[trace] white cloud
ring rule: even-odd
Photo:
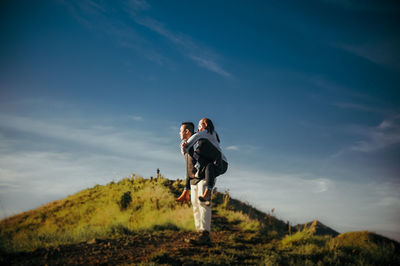
[[[339,157],[352,151],[368,153],[389,147],[396,144],[400,143],[400,115],[394,111],[380,106],[384,105],[383,104],[367,95],[352,92],[352,89],[341,86],[320,78],[315,78],[310,81],[315,85],[332,92],[338,92],[352,98],[351,101],[344,101],[331,103],[331,105],[341,109],[355,110],[361,112],[370,113],[384,117],[380,123],[375,126],[356,124],[348,125],[333,129],[359,139],[356,142],[340,150],[330,157],[331,159]]]
[[[138,158],[158,160],[159,159],[172,162],[176,162],[176,157],[171,157],[170,154],[175,152],[172,149],[164,144],[168,139],[153,134],[149,132],[145,132],[132,129],[126,130],[118,129],[110,126],[98,125],[92,125],[88,122],[86,126],[68,124],[68,120],[58,119],[64,123],[50,122],[39,119],[26,117],[0,114],[1,126],[11,129],[23,132],[57,140],[62,140],[81,145],[84,147],[100,149],[120,155],[134,155]]]
[[[237,145],[227,145],[225,149],[229,151],[239,151],[244,154],[248,155],[249,154],[255,154],[261,150],[261,148],[256,146],[245,144],[239,144]],[[225,148],[223,147],[222,147],[223,149]]]
[[[144,130],[129,128],[124,125],[117,127],[106,124],[94,124],[91,119],[85,120],[82,116],[78,121],[53,113],[57,118],[34,117],[0,114],[0,189],[1,202],[5,207],[7,215],[33,208],[52,200],[58,199],[84,188],[106,183],[134,173],[148,177],[155,174],[155,169],[160,168],[163,175],[169,178],[183,178],[185,173],[185,164],[178,148],[179,140],[171,134],[157,135]]]
[[[178,46],[180,52],[182,52],[184,56],[190,59],[194,62],[199,66],[227,78],[231,77],[232,75],[220,65],[216,61],[215,57],[207,48],[202,48],[197,45],[187,36],[180,34],[174,33],[166,28],[164,24],[154,19],[147,17],[138,17],[134,16],[134,20],[139,24],[146,27],[164,37],[173,43]]]
[[[193,46],[193,43],[187,39],[183,41],[183,37],[175,34],[168,30],[164,25],[164,24],[156,20],[149,17],[141,18],[143,17],[134,17],[136,23],[137,23],[153,31],[166,38],[172,42],[183,46],[186,48]]]
[[[130,0],[129,3],[129,7],[136,11],[146,10],[150,8],[150,6],[147,1],[141,0]]]
[[[349,148],[354,151],[365,152],[371,152],[391,146],[400,143],[400,120],[397,116],[397,118],[389,118],[384,120],[378,125],[374,127],[360,126],[355,126],[351,127],[351,131],[363,137],[363,139],[358,142]]]
[[[262,171],[259,169],[250,169],[244,165],[231,164],[233,165],[229,165],[228,173],[218,178],[217,185],[224,187],[226,183],[227,185],[233,193],[238,193],[239,195],[245,193],[252,202],[266,202],[265,198],[268,198],[268,201],[275,201],[278,205],[287,203],[288,202],[295,202],[300,204],[302,202],[312,200],[316,195],[326,193],[335,188],[335,184],[332,179],[324,177],[316,177],[308,173],[283,173],[266,171]],[[276,206],[269,206],[271,208]]]
[[[239,150],[238,146],[232,145],[225,148],[228,150],[237,151]]]
[[[378,127],[378,128],[383,130],[386,129],[393,127],[393,123],[392,122],[387,120],[383,120],[382,122]]]
[[[192,61],[198,66],[226,78],[233,76],[217,62],[219,57],[208,48],[202,47],[198,45],[188,36],[176,33],[170,30],[161,22],[150,17],[146,17],[141,15],[144,11],[150,9],[150,5],[145,1],[139,0],[133,0],[110,8],[106,2],[99,3],[88,0],[73,2],[68,1],[64,2],[78,21],[89,29],[103,32],[113,38],[120,46],[131,48],[147,59],[161,65],[165,65],[170,66],[175,64],[157,50],[153,45],[154,41],[147,38],[140,34],[131,26],[129,22],[124,21],[119,17],[115,15],[115,12],[124,12],[130,15],[134,22],[151,30],[164,37],[169,41],[175,44],[178,51],[184,56]]]
[[[293,224],[304,223],[316,219],[320,220],[340,232],[363,230],[371,230],[399,240],[398,219],[400,197],[398,193],[400,184],[386,183],[381,183],[361,177],[350,179],[337,180],[332,177],[318,177],[308,173],[277,173],[248,168],[242,165],[231,165],[225,175],[218,177],[216,186],[222,191],[228,188],[232,196],[248,202],[263,211],[267,212],[275,207],[275,213],[279,219],[288,220]],[[363,178],[363,182],[359,182],[358,178]]]
[[[208,70],[216,73],[227,78],[231,77],[231,74],[225,70],[220,66],[213,60],[209,58],[204,58],[197,56],[191,55],[187,56],[199,65],[199,66],[204,68]]]
[[[379,125],[375,126],[351,125],[343,129],[344,132],[358,138],[359,140],[341,149],[330,156],[327,161],[329,161],[343,157],[348,156],[353,153],[363,153],[368,154],[392,147],[394,145],[400,144],[400,121],[396,121],[396,119],[388,119],[383,120]]]
[[[139,116],[131,116],[132,119],[136,121],[143,121],[143,117]]]

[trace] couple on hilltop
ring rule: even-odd
[[[203,118],[199,121],[197,133],[194,132],[194,124],[191,122],[183,122],[180,129],[181,147],[181,152],[184,156],[186,161],[186,183],[184,191],[176,201],[183,202],[189,202],[190,197],[193,206],[195,226],[197,231],[199,232],[199,236],[197,240],[192,240],[192,243],[200,244],[210,241],[209,233],[211,229],[211,200],[212,190],[215,184],[215,178],[227,171],[228,164],[226,158],[219,147],[220,140],[218,135],[211,120],[207,118]],[[191,189],[191,196],[189,192]]]

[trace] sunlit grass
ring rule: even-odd
[[[64,199],[47,204],[37,209],[0,221],[0,241],[1,248],[7,251],[30,251],[40,247],[80,242],[93,238],[112,237],[140,230],[154,230],[154,228],[162,228],[178,230],[194,230],[192,209],[186,205],[178,205],[174,201],[174,196],[165,184],[169,180],[162,178],[151,180],[140,178],[134,180],[126,178],[117,183],[112,182],[104,186],[99,185],[79,192]],[[121,209],[120,202],[124,194],[129,191],[131,195],[131,201],[125,209]],[[175,186],[180,186],[174,183]]]
[[[242,231],[255,232],[260,230],[260,222],[256,220],[250,218],[246,215],[239,211],[237,212],[229,210],[222,206],[218,208],[217,208],[219,215],[220,215],[226,218],[229,223],[234,224],[237,228],[238,229]]]
[[[267,253],[265,257],[265,263],[273,266],[273,262],[280,264],[301,265],[393,265],[395,261],[400,262],[399,246],[394,242],[382,237],[369,232],[355,232],[342,234],[336,237],[326,236],[317,236],[308,230],[303,231],[284,237],[276,246],[275,252]]]

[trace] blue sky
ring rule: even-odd
[[[400,240],[400,103],[400,24],[398,20],[400,6],[393,1],[319,0],[315,1],[225,1],[3,1],[0,7],[0,208],[2,217],[37,207],[49,201],[59,199],[85,188],[123,178],[133,173],[149,178],[159,167],[164,176],[173,179],[185,177],[184,161],[179,152],[179,127],[181,122],[209,117],[213,120],[222,140],[221,144],[230,163],[228,172],[217,179],[217,187],[269,213],[273,207],[277,217],[295,224],[317,219],[341,232],[363,230],[369,230]]]

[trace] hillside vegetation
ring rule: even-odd
[[[39,247],[85,241],[92,238],[102,238],[121,235],[127,235],[139,230],[159,230],[163,228],[168,228],[176,230],[194,230],[192,210],[188,205],[179,206],[174,201],[174,192],[182,186],[180,182],[173,182],[163,178],[151,180],[142,178],[130,179],[126,178],[117,183],[112,182],[104,186],[99,185],[79,192],[64,199],[49,203],[39,208],[3,220],[0,224],[1,249],[8,251],[29,251]]]
[[[0,221],[0,255],[4,254],[4,261],[13,261],[17,264],[46,264],[53,257],[55,263],[72,264],[94,264],[103,263],[120,264],[137,263],[196,264],[200,263],[211,264],[322,265],[339,265],[343,264],[366,265],[400,265],[399,243],[369,232],[356,232],[340,234],[317,221],[292,227],[269,214],[264,213],[247,204],[231,198],[228,193],[214,193],[212,204],[213,208],[212,235],[213,245],[209,247],[196,247],[195,253],[192,246],[184,241],[185,237],[193,235],[194,225],[191,205],[173,202],[183,189],[183,181],[178,180],[174,181],[163,178],[146,179],[136,177],[86,189],[59,201],[54,201],[36,209]],[[24,262],[24,256],[31,259]],[[23,251],[31,253],[15,253]]]

